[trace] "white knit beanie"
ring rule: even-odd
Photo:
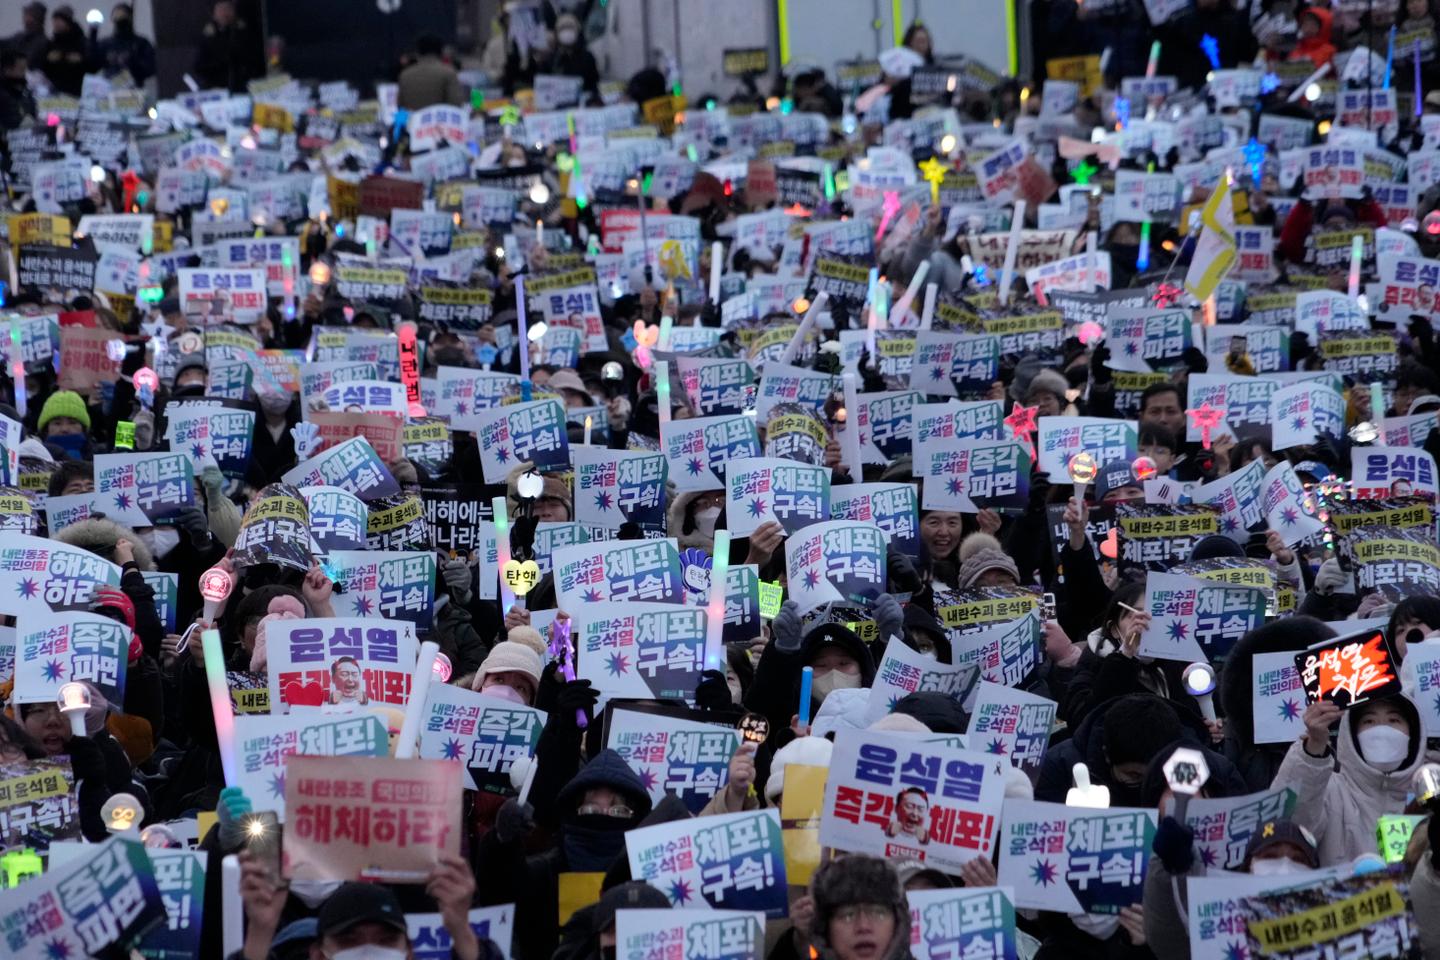
[[[484,678],[491,673],[512,671],[522,673],[531,678],[535,688],[538,689],[543,666],[539,655],[527,645],[511,641],[504,641],[495,645],[483,662],[474,679],[474,689],[478,691],[482,687]]]

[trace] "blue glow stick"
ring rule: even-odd
[[[799,708],[798,712],[799,724],[803,726],[809,726],[810,721],[811,693],[813,678],[813,667],[805,666],[802,670]]]

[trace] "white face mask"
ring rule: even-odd
[[[1365,761],[1382,772],[1389,772],[1398,768],[1409,753],[1410,739],[1408,734],[1390,726],[1381,725],[1371,727],[1360,732],[1357,737],[1360,752]]]
[[[342,950],[334,954],[332,960],[406,960],[408,954],[406,950],[370,944],[366,944]]]
[[[859,674],[849,674],[834,669],[821,673],[817,673],[813,676],[812,685],[812,695],[822,703],[829,692],[838,689],[853,689],[861,686],[861,678]]]
[[[713,537],[715,531],[716,523],[721,512],[721,507],[709,507],[694,512],[694,521],[697,531],[705,537]]]
[[[485,695],[509,701],[521,705],[528,704],[521,693],[509,685],[496,683],[483,688],[481,692]]]
[[[177,530],[167,527],[159,527],[138,532],[141,539],[151,551],[153,557],[158,559],[167,555],[180,543],[180,535]]]
[[[566,29],[558,32],[557,37],[560,44],[568,46],[575,44],[578,38],[576,31]]]
[[[316,908],[337,890],[341,885],[342,881],[291,881],[290,892],[294,894],[311,909]]]
[[[1288,858],[1280,858],[1276,859],[1257,859],[1251,861],[1250,874],[1260,876],[1272,876],[1296,874],[1306,872],[1308,868]]]

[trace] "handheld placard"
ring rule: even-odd
[[[412,677],[412,682],[395,748],[395,758],[408,759],[414,757],[422,712],[424,708],[429,685],[433,679],[436,657],[439,652],[438,644],[433,641],[425,641],[420,645],[419,653]]]

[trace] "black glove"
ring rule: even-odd
[[[1203,352],[1192,346],[1184,350],[1182,354],[1182,360],[1191,374],[1202,374],[1208,372],[1209,361]]]
[[[1433,868],[1440,869],[1440,855],[1440,818],[1433,809],[1427,823],[1427,833]]]
[[[772,639],[777,649],[785,653],[795,653],[800,650],[802,638],[802,622],[797,604],[792,600],[786,600],[771,624]]]
[[[76,781],[93,781],[101,784],[106,780],[107,768],[102,750],[96,741],[88,737],[72,737],[66,746],[71,760],[72,772]]]
[[[724,672],[717,670],[706,670],[701,673],[695,692],[695,700],[698,707],[708,710],[721,710],[735,706]]]
[[[584,710],[587,715],[593,715],[593,710],[599,698],[599,693],[588,679],[579,679],[565,683],[559,689],[556,695],[555,710],[564,722],[574,723],[577,711]]]
[[[1167,816],[1160,821],[1152,845],[1153,850],[1167,871],[1174,875],[1184,875],[1189,871],[1195,860],[1194,847],[1194,830],[1188,826],[1180,824],[1173,816]]]
[[[1034,513],[1045,514],[1052,485],[1048,473],[1043,471],[1032,472],[1030,484],[1029,500],[1027,506],[1027,513]]]
[[[1092,382],[1097,385],[1109,384],[1114,376],[1107,363],[1111,356],[1108,346],[1102,343],[1093,350],[1090,362],[1090,373]]]
[[[1291,333],[1290,342],[1290,350],[1291,370],[1301,370],[1304,363],[1313,353],[1313,348],[1310,342],[1308,334],[1302,331],[1296,331]]]
[[[522,840],[534,829],[533,808],[529,803],[521,804],[517,798],[508,798],[497,811],[494,831],[499,842],[507,844]]]
[[[559,673],[559,664],[554,661],[549,661],[544,665],[533,706],[537,709],[544,711],[547,715],[554,712],[559,688],[565,682]]]
[[[209,546],[211,537],[208,525],[208,520],[203,510],[197,506],[192,506],[183,507],[175,517],[175,526],[189,537],[192,546],[198,550],[202,550]]]

